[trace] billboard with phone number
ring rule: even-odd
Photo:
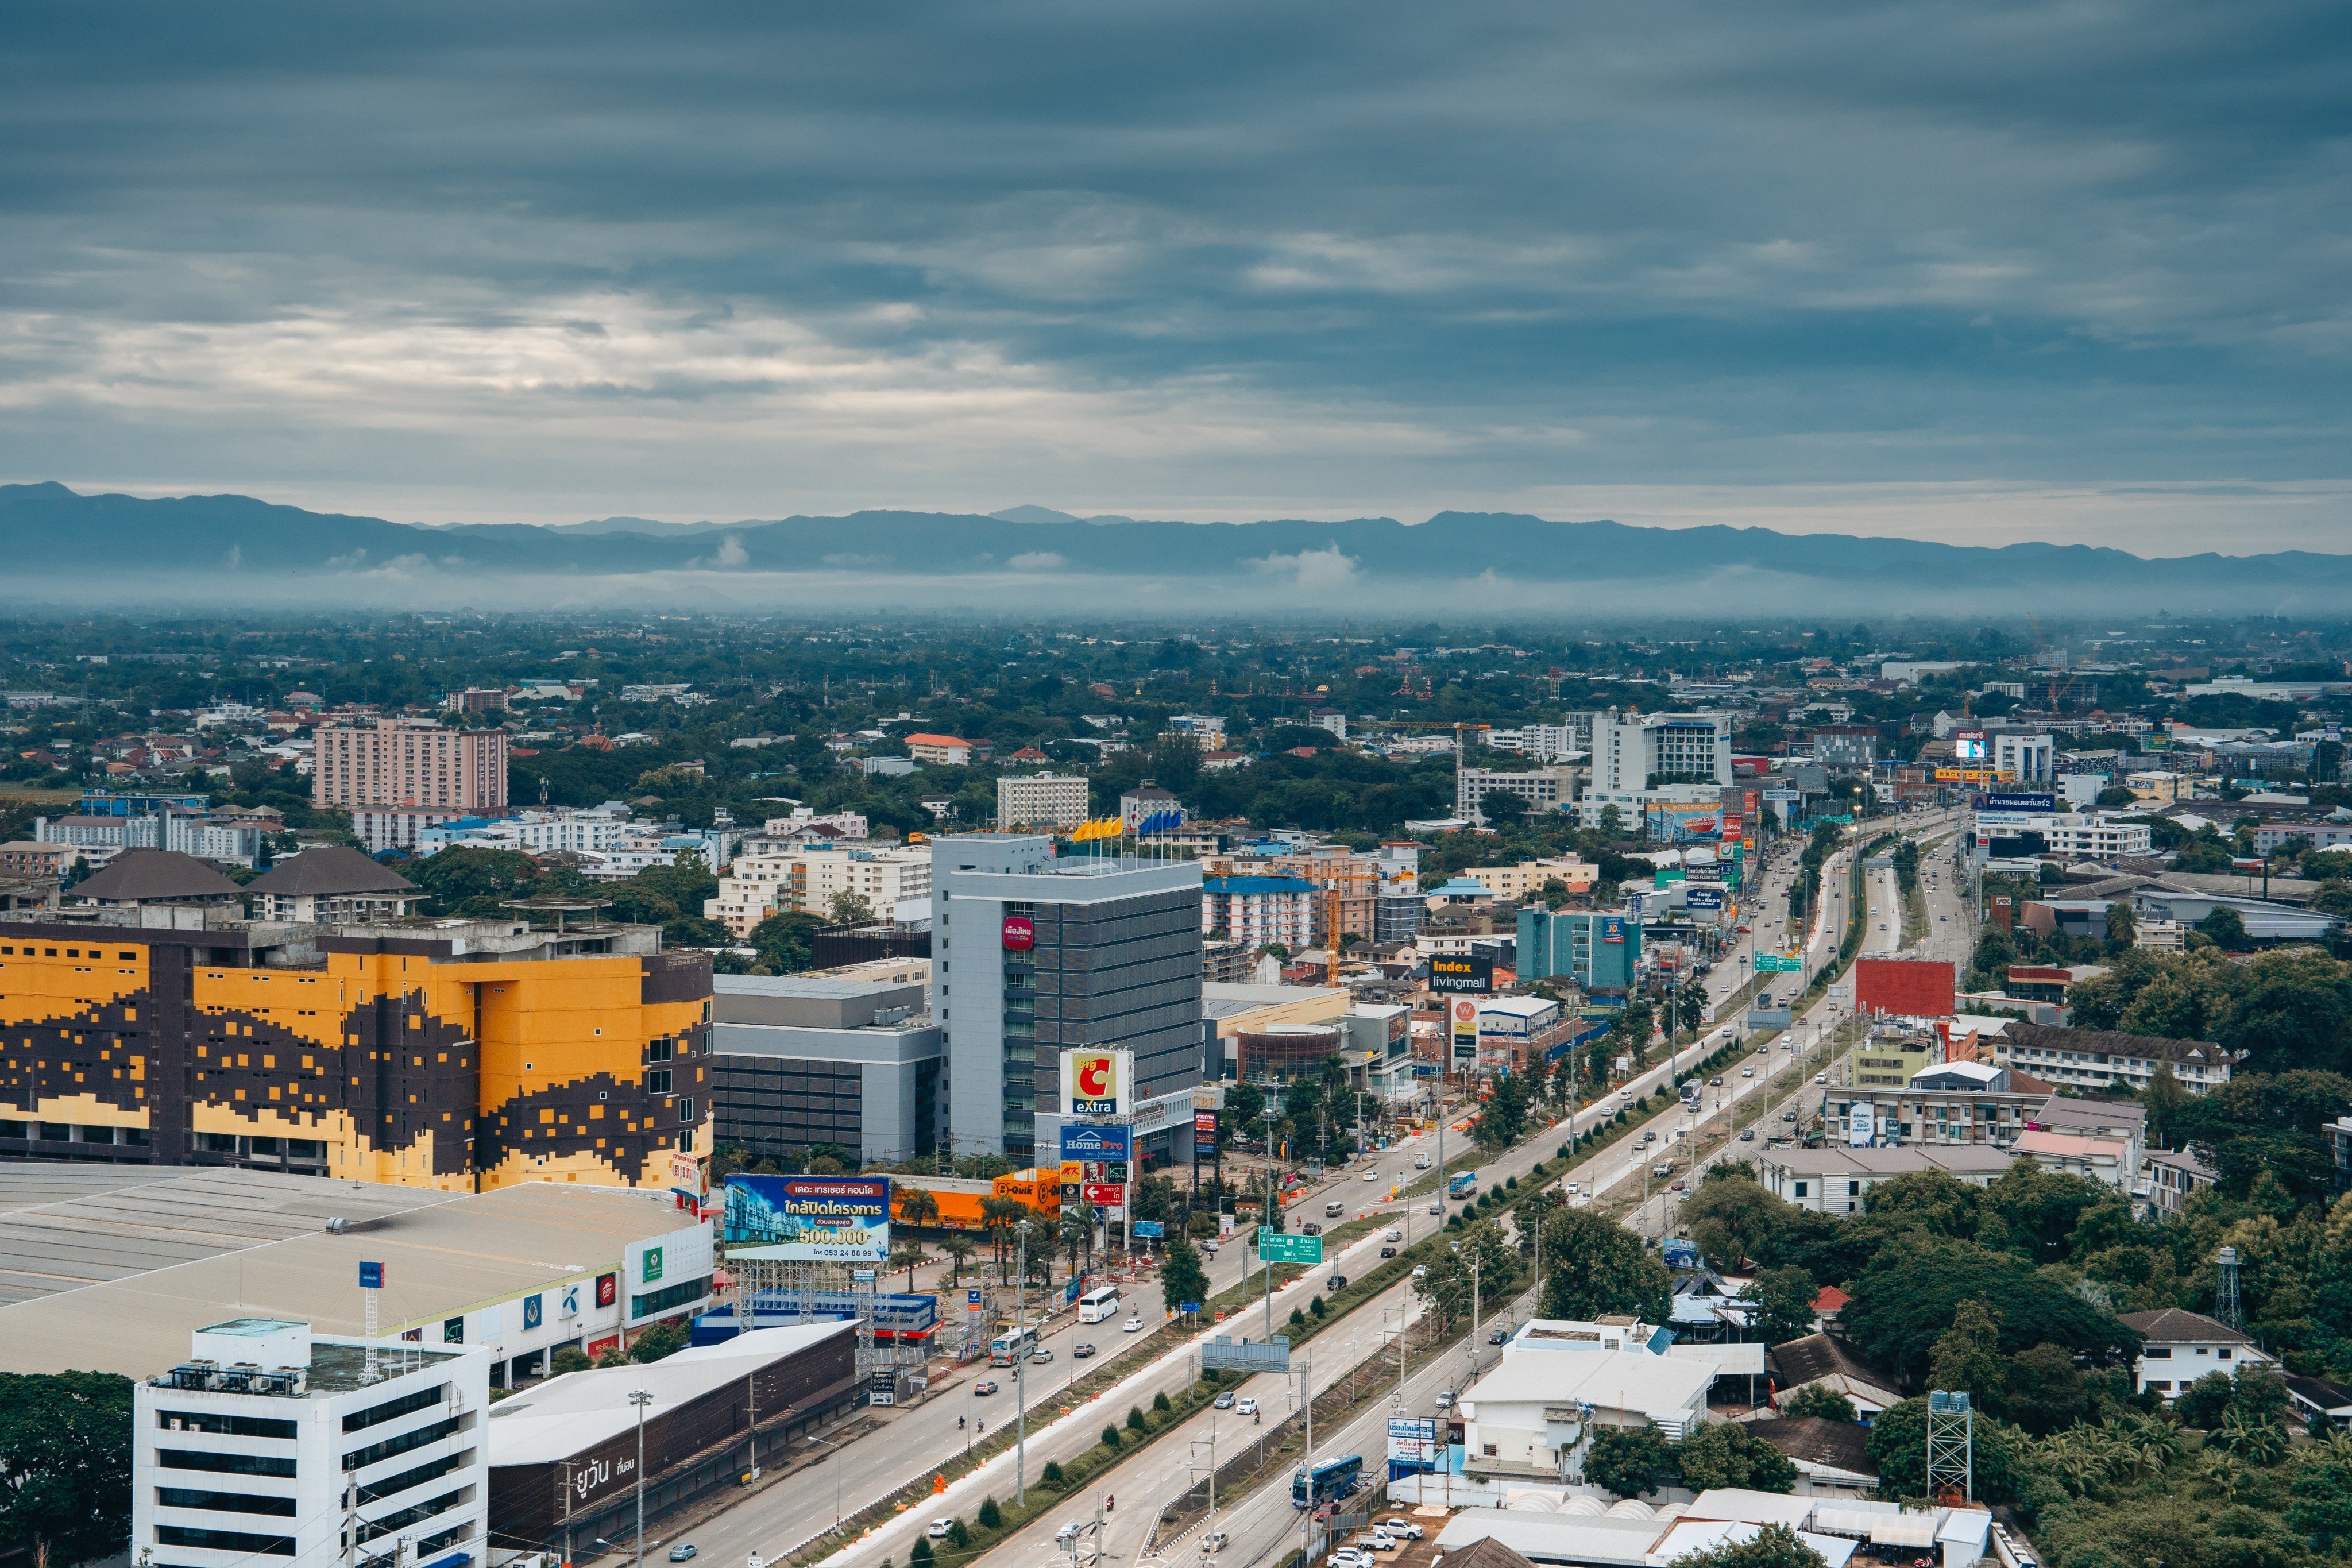
[[[886,1177],[844,1176],[779,1176],[738,1174],[728,1177],[724,1204],[725,1241],[734,1244],[782,1248],[764,1255],[793,1261],[883,1262],[889,1257],[889,1180]]]

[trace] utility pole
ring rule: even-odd
[[[635,1409],[637,1419],[637,1447],[635,1489],[635,1532],[634,1544],[636,1568],[643,1568],[644,1558],[645,1450],[645,1410],[656,1397],[646,1390],[638,1389],[630,1394],[629,1402]]]
[[[1260,1229],[1280,1229],[1276,1223],[1278,1201],[1275,1188],[1274,1134],[1276,1109],[1270,1104],[1266,1110],[1267,1183],[1266,1208]],[[1274,1261],[1265,1244],[1262,1240],[1260,1247],[1265,1275],[1265,1336],[1271,1342],[1273,1327],[1271,1292]]]
[[[1016,1365],[1016,1503],[1025,1499],[1025,1368],[1032,1353],[1027,1332],[1025,1250],[1033,1222],[1024,1218],[1018,1224],[1020,1279],[1019,1317],[1020,1331],[1015,1336],[1018,1358]]]

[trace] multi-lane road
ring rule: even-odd
[[[954,1374],[914,1407],[881,1414],[881,1427],[673,1539],[689,1539],[714,1563],[772,1557],[808,1541],[864,1503],[930,1472],[981,1436],[1013,1425],[1016,1381],[1009,1370],[979,1366]],[[1156,1326],[1168,1310],[1154,1279],[1123,1285],[1120,1316],[1091,1325],[1057,1318],[1040,1340],[1054,1360],[1028,1367],[1029,1436],[1022,1469],[1033,1484],[1048,1460],[1070,1458],[1096,1443],[1101,1426],[1191,1381],[1197,1339],[1157,1336],[1148,1361],[1121,1326],[1129,1315]],[[1157,1508],[1189,1483],[1196,1443],[1244,1441],[1241,1416],[1207,1411],[1111,1472],[1104,1489],[1118,1497],[1103,1543],[1108,1555],[1132,1562]],[[1418,1154],[1436,1154],[1437,1136],[1423,1133],[1337,1173],[1289,1202],[1293,1215],[1320,1218],[1324,1204],[1338,1199],[1348,1215],[1376,1215],[1419,1240],[1437,1220],[1432,1194],[1405,1195]],[[898,1517],[830,1560],[829,1568],[876,1568],[886,1557],[902,1561],[927,1518],[970,1512],[982,1497],[1013,1491],[1014,1458],[1003,1454],[954,1485],[946,1496]],[[1307,1346],[1318,1390],[1392,1344],[1402,1321],[1417,1308],[1402,1282]],[[1250,1539],[1270,1547],[1294,1523],[1285,1489],[1269,1486],[1219,1521],[1235,1543],[1224,1561],[1235,1568],[1251,1562]],[[1481,1189],[1526,1173],[1566,1137],[1615,1113],[1614,1096],[1478,1166]],[[1806,932],[1810,973],[1831,960],[1845,926],[1850,846],[1824,868],[1820,916]],[[1331,1273],[1358,1273],[1377,1262],[1386,1224],[1275,1295],[1275,1325],[1324,1288]],[[1784,855],[1752,892],[1747,918],[1759,951],[1783,950],[1786,888],[1795,857]],[[1402,1407],[1426,1412],[1439,1391],[1465,1385],[1478,1345],[1458,1348],[1430,1366],[1412,1365]],[[1565,1173],[1580,1195],[1645,1178],[1656,1151],[1636,1157],[1621,1145]],[[990,1553],[996,1560],[1021,1564],[1059,1555],[1052,1533],[1062,1522],[1092,1515],[1093,1499],[1077,1499]],[[1790,1058],[1777,1045],[1751,1079],[1735,1064],[1708,1095],[1707,1115],[1766,1091]],[[1669,1080],[1669,1074],[1745,1033],[1744,1012],[1628,1086],[1638,1096]],[[1318,1455],[1378,1453],[1385,1405],[1316,1441]],[[1074,1379],[1114,1359],[1134,1363],[1117,1387],[1065,1417],[1059,1392]],[[1873,878],[1865,942],[1877,952],[1881,919],[1899,942],[1901,910],[1891,874]],[[1213,1294],[1256,1274],[1244,1246],[1229,1245],[1209,1264]],[[1297,1381],[1262,1377],[1243,1387],[1275,1419],[1290,1410]],[[1806,1014],[1789,1038],[1816,1038],[1845,1005],[1843,984]],[[1745,966],[1719,963],[1706,980],[1710,1001],[1720,1002],[1746,981]],[[1670,1223],[1664,1194],[1627,1221],[1655,1235]],[[1221,1331],[1259,1337],[1265,1324],[1254,1310],[1226,1321]],[[1773,1110],[1795,1108],[1812,1084],[1803,1080],[1756,1125],[1778,1131]],[[1461,1132],[1448,1131],[1444,1155],[1454,1161],[1467,1148]],[[991,1376],[1003,1386],[993,1397],[974,1396],[976,1384]],[[1078,1362],[1070,1352],[1080,1342],[1098,1347],[1096,1359]]]

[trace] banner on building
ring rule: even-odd
[[[1625,922],[1622,917],[1603,916],[1601,921],[1601,942],[1606,944],[1622,944],[1625,939]]]
[[[2051,794],[1990,793],[1983,796],[1980,811],[2035,814],[2053,814],[2057,808],[2057,797]]]

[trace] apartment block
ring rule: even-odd
[[[1563,765],[1548,765],[1522,771],[1511,771],[1465,767],[1457,770],[1455,815],[1485,825],[1484,803],[1489,795],[1499,793],[1519,796],[1528,816],[1548,814],[1569,807],[1577,799],[1578,769]]]
[[[715,897],[705,901],[705,917],[723,922],[735,936],[743,937],[770,915],[789,911],[828,917],[836,896],[861,898],[874,914],[887,919],[901,903],[928,900],[932,887],[932,852],[928,847],[899,849],[797,848],[749,851],[733,858]]]
[[[997,829],[1002,832],[1023,828],[1074,828],[1088,819],[1090,784],[1085,775],[1038,774],[1001,776],[997,781]]]
[[[428,720],[381,719],[371,721],[325,725],[317,731],[313,785],[314,805],[347,808],[392,806],[478,812],[502,807],[508,803],[508,739],[505,731],[454,729]]]

